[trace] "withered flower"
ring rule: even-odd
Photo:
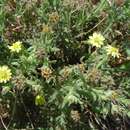
[[[16,89],[18,90],[22,90],[25,85],[25,77],[21,74],[12,78],[12,82]]]
[[[49,25],[45,25],[44,23],[43,27],[42,32],[47,33],[52,33],[53,32],[52,29]]]
[[[38,60],[43,60],[45,56],[45,51],[42,49],[40,48],[36,50],[36,56]]]
[[[82,64],[78,64],[78,67],[79,69],[82,73],[85,72],[85,66],[82,62]]]
[[[49,21],[53,23],[57,23],[60,19],[60,17],[58,13],[56,12],[51,12],[53,13],[49,14]]]
[[[88,69],[87,76],[87,77],[90,81],[91,82],[96,84],[97,83],[98,83],[101,78],[101,74],[100,70],[96,69],[97,68],[93,68],[89,70]]]
[[[42,67],[41,69],[41,73],[42,77],[46,78],[44,79],[49,79],[52,75],[52,70],[48,67]]]
[[[70,112],[71,116],[72,120],[73,118],[73,121],[78,122],[80,121],[80,113],[76,110],[71,110],[71,114]]]

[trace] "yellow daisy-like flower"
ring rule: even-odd
[[[105,37],[104,39],[103,35],[99,34],[101,33],[94,32],[92,36],[89,36],[89,38],[88,43],[92,45],[93,46],[98,47],[96,48],[100,48],[104,43]]]
[[[18,41],[14,43],[13,42],[12,46],[9,46],[9,48],[11,52],[15,52],[19,53],[21,51],[22,47],[22,42]]]
[[[11,74],[12,76],[11,70],[7,67],[9,66],[1,66],[0,69],[0,83],[5,83],[11,79]]]
[[[107,55],[111,55],[112,57],[117,58],[115,57],[119,58],[121,54],[119,53],[119,49],[115,47],[113,47],[110,45],[109,45],[106,47]]]

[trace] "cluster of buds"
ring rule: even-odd
[[[49,14],[49,21],[53,23],[57,23],[60,19],[59,14],[56,12],[51,12],[53,13]]]
[[[41,69],[41,73],[42,77],[46,78],[44,79],[49,79],[52,75],[52,70],[48,67],[44,66],[46,67],[42,67]]]

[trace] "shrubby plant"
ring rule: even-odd
[[[0,109],[1,129],[30,128],[42,130],[42,129],[59,130],[72,130],[76,129],[83,130],[114,130],[129,129],[130,103],[129,95],[130,89],[130,78],[129,80],[130,72],[130,50],[129,46],[130,38],[130,27],[129,23],[130,19],[130,2],[122,0],[121,2],[108,0],[76,0],[78,1],[70,0],[23,0],[19,1],[15,0],[0,1],[0,32],[1,36],[0,45],[0,83],[1,87],[0,104]]]

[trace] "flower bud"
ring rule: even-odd
[[[35,104],[36,106],[40,106],[45,104],[45,100],[44,96],[38,95],[35,97]]]

